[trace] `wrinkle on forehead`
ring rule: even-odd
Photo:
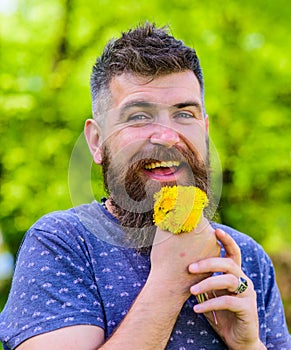
[[[113,103],[112,108],[118,108],[121,104],[129,102],[132,99],[136,99],[168,105],[176,104],[182,102],[183,96],[187,101],[191,96],[191,100],[197,99],[202,107],[201,89],[198,80],[192,71],[184,71],[184,72],[168,74],[149,81],[149,79],[128,73],[125,73],[112,79],[110,86],[110,90],[112,97],[112,101]]]

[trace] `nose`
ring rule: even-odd
[[[180,141],[179,133],[175,130],[174,129],[164,125],[160,124],[156,124],[151,127],[153,127],[153,131],[150,138],[150,142],[153,144],[161,145],[167,147],[171,147],[176,144]]]

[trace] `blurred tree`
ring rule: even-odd
[[[223,222],[247,233],[263,244],[267,251],[274,253],[290,248],[291,242],[291,194],[290,179],[291,147],[290,143],[291,67],[289,56],[291,45],[289,32],[291,17],[289,0],[263,0],[239,2],[235,0],[199,1],[178,0],[134,1],[100,0],[96,1],[80,0],[3,0],[0,7],[1,38],[0,105],[0,135],[1,141],[0,158],[1,200],[0,225],[7,247],[15,255],[24,234],[30,225],[42,215],[53,210],[63,209],[92,199],[92,190],[98,200],[103,193],[100,170],[93,166],[91,161],[82,153],[85,146],[81,135],[85,119],[91,115],[89,81],[91,67],[107,40],[139,22],[154,21],[159,25],[170,24],[173,34],[196,48],[204,68],[206,87],[206,105],[211,121],[211,137],[219,152],[223,170],[224,185],[218,214]],[[1,293],[0,308],[6,299],[8,282],[0,284]]]

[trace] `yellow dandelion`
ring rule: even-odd
[[[206,193],[197,187],[191,186],[174,186],[170,187],[166,186],[161,188],[161,190],[154,195],[154,201],[155,199],[153,220],[155,224],[163,230],[169,231],[175,234],[178,234],[182,232],[190,232],[196,227],[201,218],[204,207],[208,204]]]

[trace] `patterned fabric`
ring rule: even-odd
[[[6,306],[0,316],[0,338],[4,345],[4,349],[13,349],[25,340],[33,336],[67,326],[81,324],[94,325],[104,328],[106,337],[110,336],[127,313],[131,305],[146,281],[150,268],[150,257],[145,254],[138,254],[134,248],[122,246],[122,233],[116,220],[97,202],[65,211],[52,213],[40,219],[27,233],[19,253],[11,290]],[[282,305],[276,284],[272,263],[261,247],[247,236],[225,226],[212,224],[216,227],[220,227],[232,235],[241,248],[243,260],[243,270],[253,280],[257,294],[260,326],[260,337],[268,349],[285,350],[291,349],[291,341],[287,329]],[[185,303],[178,318],[167,347],[168,350],[205,349],[228,349],[209,325],[203,315],[195,314],[192,309],[197,300],[192,296]]]

